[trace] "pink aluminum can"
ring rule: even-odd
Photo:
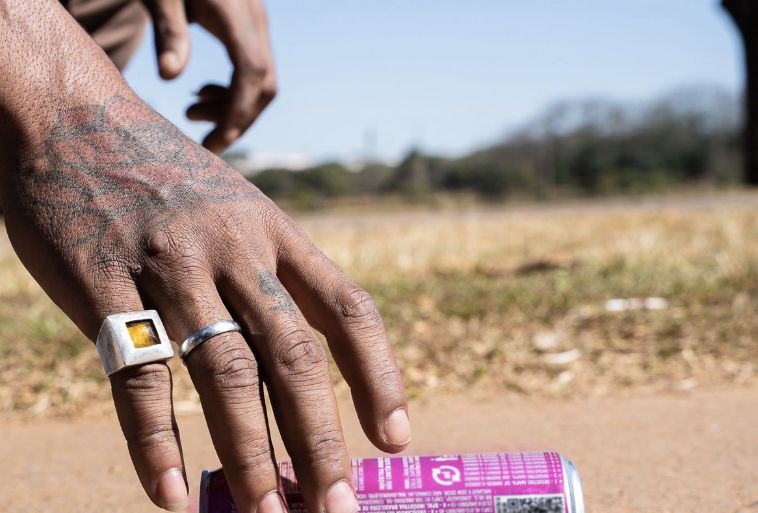
[[[573,464],[557,452],[513,452],[500,453],[364,458],[352,460],[353,479],[362,513],[584,513],[583,495],[579,476]],[[200,490],[200,513],[237,513],[223,473],[223,468],[215,471],[203,471]],[[291,513],[308,513],[302,500],[292,466],[289,462],[280,462],[279,467],[281,488]]]

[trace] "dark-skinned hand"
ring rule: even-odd
[[[192,351],[186,359],[187,370],[198,392],[211,436],[240,513],[282,513],[263,390],[268,390],[272,408],[311,513],[353,513],[357,509],[350,466],[330,378],[326,351],[313,329],[320,331],[349,386],[364,432],[381,451],[398,452],[411,437],[404,388],[379,314],[370,296],[323,254],[284,212],[220,158],[193,142],[136,96],[103,52],[56,0],[0,0],[0,202],[8,235],[19,258],[49,296],[92,341],[106,317],[115,313],[157,309],[172,340],[179,342],[209,324],[226,319],[238,320],[244,330],[211,338]],[[148,496],[160,507],[179,511],[187,505],[187,483],[178,427],[172,409],[172,376],[166,363],[152,363],[120,370],[109,377],[115,406],[137,475]]]
[[[215,36],[225,47],[234,68],[230,84],[224,85],[213,83],[206,84],[198,92],[198,101],[187,109],[187,117],[192,120],[213,122],[216,126],[203,140],[203,146],[218,154],[239,138],[252,124],[275,97],[277,88],[274,64],[268,32],[268,23],[263,3],[259,0],[143,0],[153,19],[156,49],[160,75],[165,79],[174,79],[185,69],[190,54],[189,23],[196,23]]]

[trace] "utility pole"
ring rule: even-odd
[[[744,154],[744,183],[754,186],[758,186],[758,3],[754,0],[722,0],[722,6],[732,17],[742,37],[744,50],[746,75],[746,86],[745,90],[746,104],[743,148]]]

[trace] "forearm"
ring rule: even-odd
[[[0,0],[0,136],[6,144],[5,153],[32,147],[41,142],[62,107],[100,103],[115,94],[130,95],[130,91],[117,70],[94,42],[69,15],[56,0]]]

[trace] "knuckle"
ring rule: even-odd
[[[134,264],[130,264],[127,260],[118,258],[96,259],[93,258],[90,262],[82,264],[81,270],[91,279],[94,288],[99,292],[103,292],[128,285],[132,280],[131,272],[130,268],[134,268]]]
[[[258,387],[260,379],[256,362],[252,353],[249,349],[241,347],[227,347],[232,344],[216,344],[215,349],[202,358],[206,368],[202,369],[203,375],[213,383],[219,390],[234,391]]]
[[[225,468],[229,468],[231,475],[236,475],[241,476],[246,475],[253,476],[257,479],[261,479],[261,476],[273,468],[273,462],[268,439],[260,436],[236,443],[240,455],[232,462],[224,464]]]
[[[186,276],[197,276],[201,273],[207,273],[208,260],[204,251],[204,246],[200,243],[197,235],[187,235],[193,230],[184,230],[175,228],[148,232],[145,236],[143,245],[145,253],[148,258],[147,262],[163,268],[178,272]]]
[[[130,278],[129,266],[126,262],[116,258],[109,258],[107,259],[102,259],[92,262],[89,269],[91,274],[96,280],[100,281],[120,283],[127,282]]]
[[[381,368],[377,368],[373,374],[373,385],[377,390],[381,390],[387,393],[395,392],[402,389],[402,375],[393,361],[392,363],[385,365]]]
[[[137,431],[135,435],[131,437],[127,437],[127,446],[131,449],[143,452],[153,452],[159,448],[174,444],[175,436],[172,425],[160,425],[152,428]]]
[[[307,436],[306,453],[308,459],[312,465],[318,466],[320,471],[329,470],[342,471],[345,458],[345,446],[340,432],[336,430],[326,430]]]
[[[296,376],[321,381],[326,377],[328,367],[326,352],[318,339],[308,330],[297,327],[290,327],[283,330],[272,339],[273,349],[273,357],[275,366],[283,375],[292,377]]]
[[[337,295],[337,301],[340,314],[344,317],[350,319],[357,319],[374,324],[380,322],[380,316],[378,310],[372,297],[369,293],[354,285],[350,284],[341,288]]]
[[[143,398],[150,395],[151,392],[158,392],[162,393],[169,389],[171,385],[171,377],[170,372],[166,366],[162,364],[153,364],[129,368],[119,373],[114,374],[111,378],[112,382],[128,394]]]
[[[249,82],[261,82],[267,75],[269,68],[266,62],[251,55],[250,57],[242,59],[238,63],[237,68],[242,77]]]
[[[171,257],[194,258],[198,253],[198,245],[179,229],[174,228],[154,231],[146,234],[145,241],[145,245],[148,252],[151,256],[162,257]]]
[[[276,83],[267,83],[262,87],[260,95],[262,102],[267,105],[272,102],[278,93],[278,89]]]
[[[174,439],[170,402],[171,398],[171,375],[166,364],[152,364],[139,367],[129,368],[111,376],[113,396],[118,416],[128,443],[132,446],[143,447],[156,446]]]

